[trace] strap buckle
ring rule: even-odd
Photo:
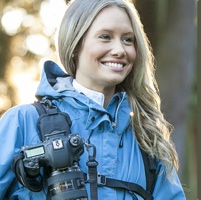
[[[106,184],[106,180],[107,180],[106,176],[99,174],[97,174],[97,184],[100,186],[105,186]],[[85,183],[89,183],[89,174],[85,174],[84,172],[84,177]]]
[[[98,174],[97,177],[97,184],[103,186],[107,185],[106,184],[106,177],[103,175]]]

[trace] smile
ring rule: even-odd
[[[107,62],[109,63],[104,63],[105,66],[117,68],[123,68],[125,66],[123,64],[117,63]]]

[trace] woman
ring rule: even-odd
[[[126,0],[73,0],[69,5],[62,21],[59,32],[58,47],[60,59],[67,73],[66,75],[54,62],[49,61],[45,63],[40,84],[36,94],[40,98],[51,97],[55,105],[62,111],[68,113],[72,122],[71,133],[79,133],[84,140],[88,141],[96,147],[96,159],[98,163],[97,169],[100,174],[110,178],[135,183],[146,189],[146,180],[143,160],[140,148],[157,159],[157,170],[158,174],[153,194],[154,199],[179,200],[186,199],[177,175],[175,171],[178,167],[177,155],[170,139],[171,126],[165,120],[160,110],[160,99],[158,93],[157,84],[154,77],[154,68],[152,52],[138,15],[133,5]],[[37,126],[38,113],[32,105],[23,105],[11,109],[5,113],[1,120],[0,138],[2,139],[0,163],[0,194],[2,199],[15,176],[10,167],[14,155],[19,153],[21,147],[25,145],[34,145],[40,142]],[[98,188],[98,199],[116,199],[120,200],[143,199],[139,194],[133,194],[127,190],[121,189],[114,189],[102,186]],[[46,187],[40,192],[32,192],[16,182],[9,190],[8,199],[46,199]],[[88,168],[86,164],[88,157],[86,150],[80,158],[79,165],[83,172],[87,173]],[[86,183],[87,194],[90,200],[90,186]]]

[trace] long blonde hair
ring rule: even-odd
[[[166,172],[170,172],[174,166],[178,170],[178,163],[177,154],[173,145],[170,139],[170,135],[173,127],[166,121],[160,109],[161,105],[157,84],[155,78],[155,74],[154,59],[149,41],[145,33],[138,13],[133,4],[127,0],[75,0],[70,2],[66,12],[61,23],[58,42],[58,48],[61,61],[68,74],[74,77],[76,70],[76,63],[75,65],[76,56],[79,52],[79,49],[85,34],[96,16],[103,8],[114,5],[124,9],[131,21],[135,35],[135,43],[137,54],[135,62],[131,72],[122,83],[118,84],[116,89],[119,91],[124,91],[127,93],[133,115],[131,117],[131,124],[136,136],[139,146],[149,154],[156,157],[164,162],[166,167]]]

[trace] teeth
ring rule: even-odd
[[[118,63],[114,63],[108,62],[110,63],[105,63],[106,66],[118,68],[123,68],[123,64]]]

